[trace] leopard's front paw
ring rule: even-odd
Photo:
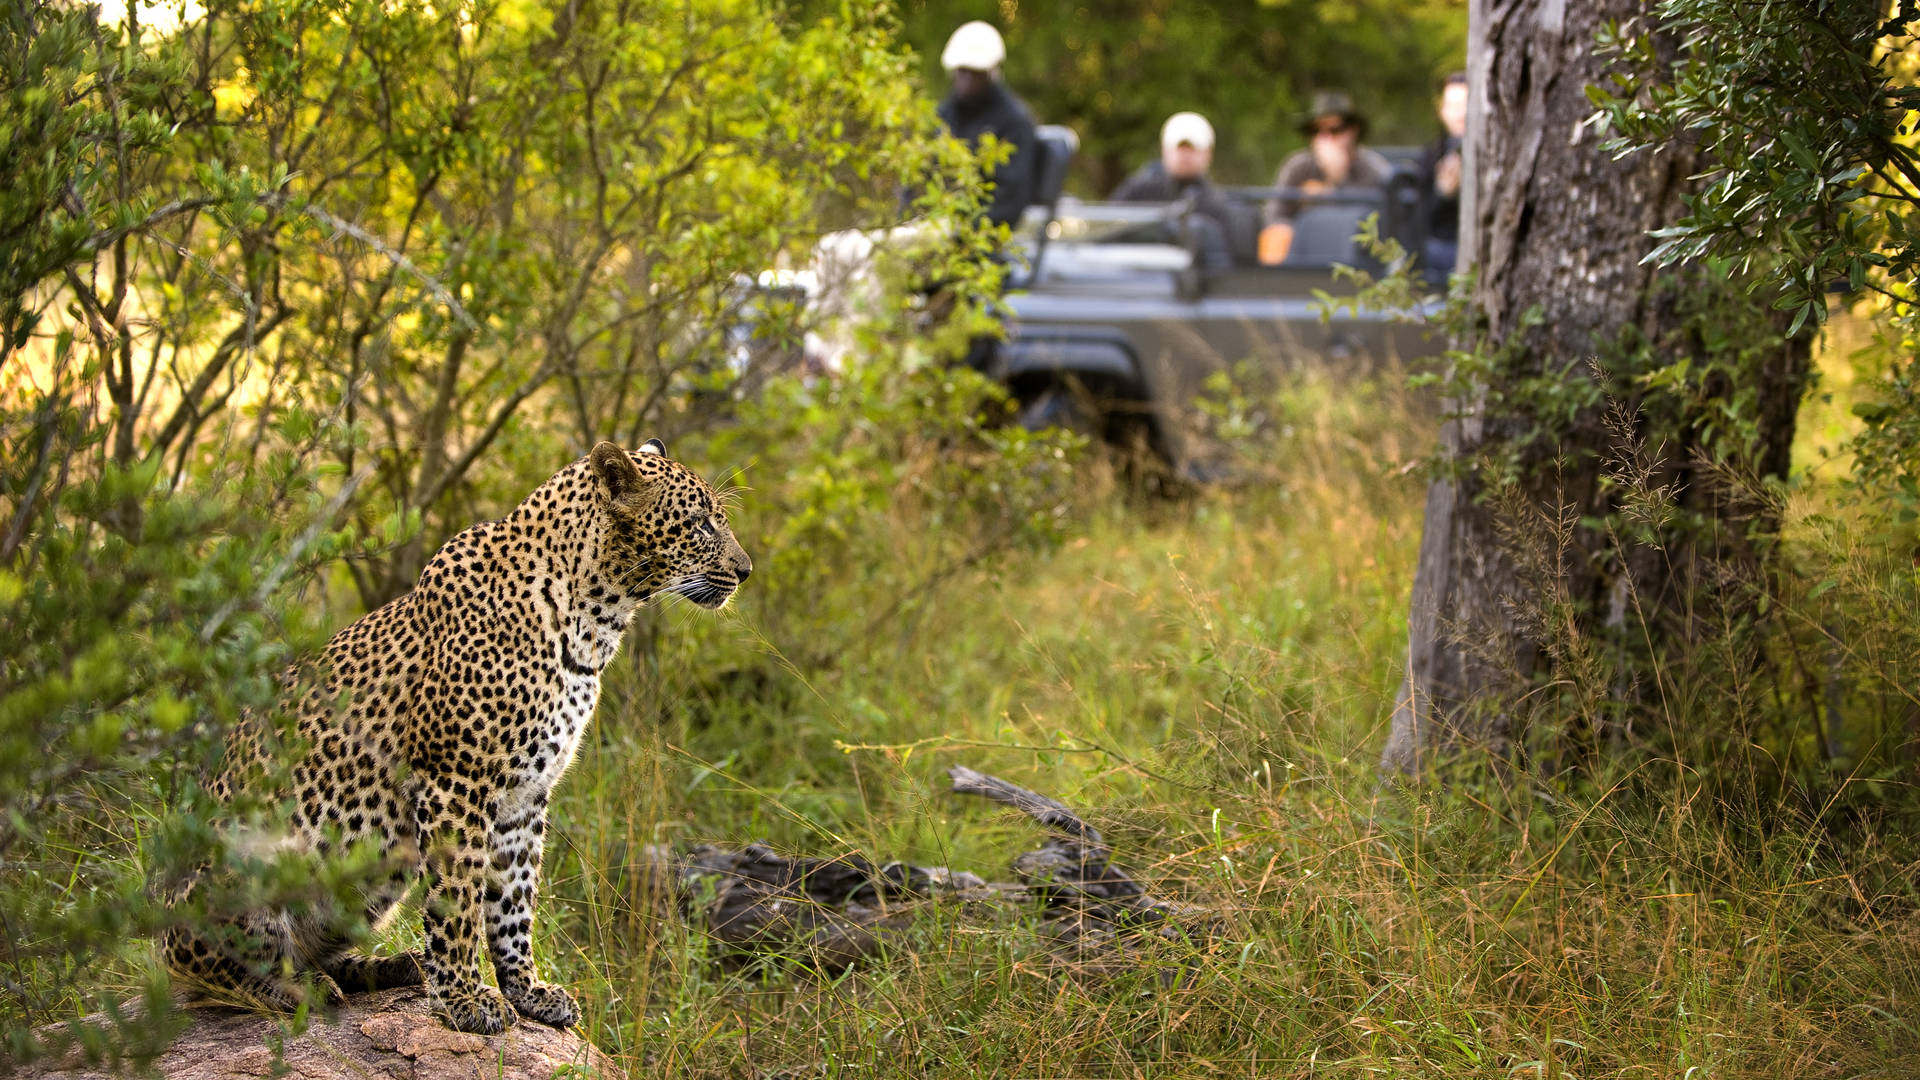
[[[580,1010],[572,996],[562,988],[548,983],[534,983],[511,997],[511,1001],[520,1014],[530,1019],[559,1028],[570,1028],[579,1022]]]
[[[503,994],[491,987],[483,985],[471,988],[456,988],[437,995],[438,1000],[433,1011],[435,1016],[453,1030],[483,1035],[499,1034],[516,1021],[514,1012]]]

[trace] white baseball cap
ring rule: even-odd
[[[983,21],[976,20],[964,24],[954,31],[943,49],[941,61],[944,70],[964,69],[990,71],[999,67],[1007,56],[1003,38],[993,26]]]
[[[1209,150],[1214,146],[1215,135],[1211,124],[1201,115],[1195,112],[1185,111],[1173,114],[1165,121],[1161,133],[1161,146],[1168,149],[1183,143],[1188,143],[1199,149]]]

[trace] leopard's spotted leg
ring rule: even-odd
[[[423,917],[426,944],[423,966],[432,1009],[439,1018],[456,1030],[486,1035],[497,1034],[514,1022],[514,1011],[503,995],[483,982],[480,965],[482,894],[486,871],[484,800],[470,779],[442,774],[422,778],[417,811],[421,837],[427,838],[426,866],[428,881]]]
[[[542,797],[506,813],[496,822],[490,839],[491,851],[486,897],[489,949],[500,988],[522,1016],[563,1029],[579,1023],[580,1014],[577,1004],[565,989],[539,980],[532,957],[531,937],[535,896],[542,859],[545,824],[545,801]]]

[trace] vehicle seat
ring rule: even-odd
[[[1258,266],[1258,237],[1261,226],[1260,207],[1237,197],[1226,200],[1230,216],[1227,226],[1228,241],[1234,264],[1243,267]]]
[[[1036,149],[1034,197],[1031,205],[1047,207],[1050,217],[1064,188],[1069,168],[1080,143],[1073,129],[1060,125],[1040,125],[1035,130]]]
[[[1428,228],[1428,195],[1423,175],[1417,169],[1397,167],[1390,178],[1386,190],[1386,204],[1382,212],[1381,233],[1399,242],[1404,249],[1419,258],[1424,258]]]
[[[1294,234],[1284,264],[1288,266],[1328,266],[1337,262],[1353,264],[1355,260],[1353,237],[1366,216],[1379,210],[1377,206],[1350,204],[1309,205],[1302,208],[1294,219]]]
[[[1025,288],[1038,274],[1049,239],[1049,226],[1054,219],[1070,166],[1079,144],[1078,135],[1070,128],[1059,125],[1042,125],[1035,128],[1034,195],[1028,206],[1042,208],[1043,216],[1026,265],[1010,270],[1007,285],[1012,288]]]

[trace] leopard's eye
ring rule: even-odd
[[[717,536],[717,531],[713,519],[710,517],[701,519],[698,525],[699,529],[711,538]]]

